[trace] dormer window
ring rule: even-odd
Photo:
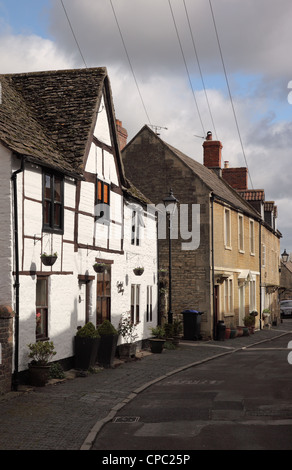
[[[63,233],[64,209],[64,185],[63,178],[59,175],[47,172],[44,172],[43,177],[43,230],[48,232]]]

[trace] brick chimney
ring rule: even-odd
[[[233,168],[225,167],[224,167],[222,171],[222,176],[225,181],[232,187],[237,190],[242,191],[244,191],[248,189],[248,171],[246,167]]]
[[[116,126],[119,143],[120,149],[121,150],[126,146],[127,142],[128,134],[126,129],[122,127],[122,121],[116,119]]]
[[[203,144],[204,152],[204,157],[203,161],[204,165],[210,169],[214,170],[218,176],[221,176],[221,151],[223,147],[221,141],[212,141],[212,132],[208,130],[206,139]]]

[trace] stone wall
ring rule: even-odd
[[[12,376],[12,367],[13,345],[13,322],[14,314],[10,306],[1,306],[0,309],[0,395],[8,392],[11,390]]]

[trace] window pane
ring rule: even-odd
[[[61,202],[61,179],[57,177],[55,177],[54,186],[54,200],[60,202]]]
[[[102,202],[102,183],[99,181],[98,180],[97,187],[97,198],[99,202]]]
[[[51,194],[52,180],[51,176],[46,174],[45,177],[45,198],[51,199]]]
[[[51,213],[51,204],[50,202],[45,200],[44,205],[44,224],[46,225],[50,225]]]
[[[42,307],[47,307],[47,279],[37,279],[36,290],[36,306],[39,307],[44,306]]]
[[[42,309],[37,309],[36,316],[36,336],[37,338],[46,337],[47,335],[47,331],[46,327],[47,323],[47,309],[41,308]]]
[[[110,203],[109,202],[108,188],[109,189],[107,184],[104,184],[104,198],[103,202],[106,204]]]

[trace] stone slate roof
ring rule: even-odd
[[[212,170],[206,167],[183,153],[172,146],[164,142],[165,145],[186,165],[200,178],[214,195],[218,199],[233,206],[255,218],[260,219],[259,213],[234,190],[224,179],[220,177]]]
[[[74,175],[81,175],[86,148],[101,98],[107,71],[105,67],[98,68],[54,71],[37,72],[18,74],[0,75],[0,81],[2,89],[2,102],[0,108],[0,141],[7,147],[18,154],[27,156],[29,160]]]

